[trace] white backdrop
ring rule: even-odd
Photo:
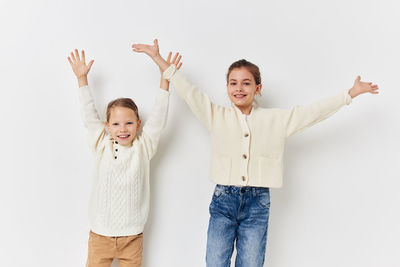
[[[93,160],[86,145],[86,133],[80,118],[75,78],[67,61],[68,52],[75,48],[86,49],[88,59],[96,59],[89,77],[99,111],[104,114],[105,105],[112,99],[123,96],[132,97],[138,105],[141,115],[146,119],[153,104],[159,82],[159,69],[145,56],[131,53],[130,44],[137,42],[150,42],[157,36],[163,56],[170,50],[181,52],[184,57],[182,71],[216,103],[229,105],[225,87],[225,76],[228,66],[235,60],[245,58],[260,66],[264,86],[261,106],[287,108],[297,104],[307,104],[351,87],[356,74],[379,84],[382,92],[378,95],[362,95],[327,120],[289,139],[286,146],[284,188],[271,190],[272,202],[265,267],[400,266],[400,193],[400,151],[400,94],[398,80],[400,54],[399,1],[345,0],[192,1],[104,1],[0,0],[1,136],[2,143],[0,192],[0,266],[84,266],[86,261],[88,232],[87,211]],[[209,204],[214,185],[208,180],[210,161],[210,136],[172,89],[168,122],[157,154],[152,163],[151,213],[145,230],[144,267],[165,266],[191,267],[204,266]]]

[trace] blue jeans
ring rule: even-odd
[[[269,188],[255,187],[240,187],[216,185],[210,206],[210,218],[208,230],[206,259],[207,267],[228,267],[230,266],[235,240],[237,253],[235,264],[236,267],[262,267],[264,263],[267,235],[270,204],[270,193]]]

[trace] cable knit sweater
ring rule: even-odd
[[[85,86],[78,89],[81,106],[81,114],[85,125],[88,130],[88,139],[89,145],[95,157],[95,170],[89,206],[89,225],[91,230],[98,234],[106,236],[124,236],[140,234],[143,230],[148,216],[150,200],[150,185],[149,181],[150,169],[150,160],[156,151],[161,131],[165,126],[168,112],[169,92],[163,89],[159,90],[154,109],[146,122],[140,135],[136,136],[132,146],[122,146],[112,140],[110,135],[106,131],[105,123],[99,119],[89,87]]]

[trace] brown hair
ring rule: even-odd
[[[111,114],[111,109],[115,107],[125,107],[133,110],[136,115],[136,116],[139,121],[139,116],[138,109],[136,105],[132,99],[128,98],[119,98],[112,101],[108,104],[106,114],[107,120],[108,122]]]
[[[258,66],[244,59],[241,59],[231,64],[228,70],[228,72],[226,78],[228,84],[229,82],[229,76],[232,70],[235,69],[244,67],[245,68],[252,74],[255,80],[256,84],[257,85],[261,84],[261,77],[260,72]]]

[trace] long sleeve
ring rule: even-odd
[[[216,109],[223,108],[212,103],[207,95],[201,92],[186,79],[177,69],[175,65],[171,65],[163,74],[163,77],[171,82],[178,94],[188,105],[197,118],[211,131],[213,123],[213,115]]]
[[[169,98],[169,92],[160,88],[157,96],[155,105],[149,117],[146,121],[142,131],[141,140],[144,146],[148,159],[152,158],[156,152],[161,132],[164,128],[166,124],[168,114]]]
[[[287,111],[287,116],[285,121],[286,133],[286,137],[293,135],[327,118],[337,112],[342,106],[350,104],[352,100],[347,90],[343,90],[340,94],[332,97],[327,98],[306,106],[296,106]]]
[[[91,149],[95,153],[101,146],[103,140],[106,135],[105,126],[104,122],[100,120],[99,116],[96,109],[93,98],[91,94],[89,86],[83,86],[78,89],[80,104],[81,115],[85,126],[88,130],[88,142]]]

